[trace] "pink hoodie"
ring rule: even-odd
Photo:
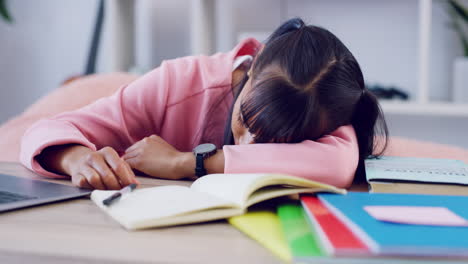
[[[93,103],[75,111],[62,113],[52,118],[38,121],[27,130],[22,139],[20,159],[23,164],[34,171],[45,176],[58,178],[63,176],[44,170],[35,158],[43,149],[55,145],[74,143],[80,144],[96,150],[110,145],[120,153],[133,144],[144,137],[157,134],[180,151],[189,152],[203,140],[208,140],[220,147],[222,143],[224,127],[233,98],[231,91],[232,66],[235,58],[242,55],[253,55],[261,45],[256,39],[246,39],[228,53],[218,53],[212,56],[190,56],[163,62],[160,66],[128,85],[121,88],[112,96],[100,99]],[[228,145],[223,147],[225,159],[225,173],[267,172],[286,173],[346,188],[351,184],[358,162],[358,147],[355,132],[352,126],[348,125],[340,128],[316,141],[307,140],[296,144],[270,144]],[[202,137],[201,128],[207,128]],[[213,105],[218,107],[212,112]]]

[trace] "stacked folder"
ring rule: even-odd
[[[300,201],[295,201],[279,204],[276,211],[247,213],[230,219],[230,223],[268,248],[285,262],[308,263],[447,263],[466,263],[468,259],[468,220],[468,197],[405,194],[363,193],[350,192],[346,195],[332,194],[304,195],[300,197]]]

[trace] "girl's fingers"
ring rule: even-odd
[[[96,152],[90,155],[94,156],[90,160],[90,165],[99,175],[102,181],[107,189],[121,189],[122,187],[119,182],[116,175],[114,174],[102,155],[102,153]]]
[[[140,155],[140,152],[138,150],[134,150],[130,152],[126,152],[122,157],[122,159],[127,160],[127,159],[134,158]]]
[[[72,183],[76,186],[82,188],[90,189],[94,189],[94,187],[89,184],[86,178],[83,174],[80,173],[74,177],[72,177]]]
[[[81,186],[79,187],[89,189],[94,189],[93,186],[90,185],[85,177],[83,176],[81,179]]]
[[[140,146],[146,138],[144,139],[143,139],[137,142],[125,150],[125,153],[128,153],[133,151],[139,148]]]
[[[136,158],[128,158],[130,159],[126,159],[126,161],[130,166],[130,167],[138,170],[139,169],[138,167],[138,163]]]
[[[106,187],[102,181],[100,176],[94,169],[90,167],[85,167],[87,168],[83,169],[81,173],[85,178],[87,182],[91,187],[97,189],[104,190],[107,188]]]
[[[126,170],[128,170],[128,173],[131,175],[133,175],[132,182],[132,183],[139,184],[141,183],[137,180],[136,176],[133,171],[130,165],[126,162],[124,162]]]
[[[98,151],[103,153],[106,163],[111,167],[113,171],[115,176],[117,176],[118,180],[120,181],[121,185],[126,186],[135,182],[135,176],[133,172],[126,163],[125,161],[120,158],[115,150],[109,147],[108,147]]]
[[[143,173],[150,176],[156,177],[155,174],[148,170],[148,169],[142,162],[140,158],[132,158],[125,161],[130,165],[130,167],[136,170],[141,173]]]

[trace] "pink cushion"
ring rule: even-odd
[[[108,96],[112,94],[123,85],[127,84],[136,79],[137,76],[126,73],[110,73],[106,74],[91,75],[80,78],[53,91],[40,99],[24,111],[23,115],[32,116],[38,116],[42,117],[54,115],[58,113],[77,109],[90,103],[102,97]]]
[[[49,117],[61,112],[73,110],[86,105],[102,97],[110,95],[116,91],[121,86],[129,83],[138,77],[127,73],[111,73],[107,74],[92,75],[80,78],[55,90],[42,98],[29,107],[21,114],[11,119],[0,126],[0,161],[18,161],[20,141],[21,137],[27,128],[40,118]],[[468,150],[459,147],[416,140],[396,137],[391,137],[388,148],[384,154],[391,156],[401,156],[456,159],[462,160],[468,163]]]

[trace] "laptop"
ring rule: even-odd
[[[90,194],[92,190],[86,189],[82,189],[65,185],[53,183],[49,182],[18,177],[4,174],[0,174],[0,213],[3,212],[27,207],[54,202],[86,196]]]

